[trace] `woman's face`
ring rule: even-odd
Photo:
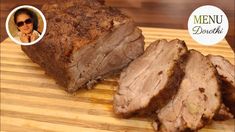
[[[28,34],[32,32],[33,30],[33,23],[30,17],[31,16],[29,16],[26,14],[21,14],[17,16],[16,22],[18,23],[22,22],[21,23],[23,22],[23,26],[22,24],[20,24],[17,26],[20,31],[21,32],[25,34]],[[31,22],[29,20],[30,18]]]

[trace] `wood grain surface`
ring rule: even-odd
[[[64,91],[63,88],[56,84],[52,78],[44,74],[44,72],[38,65],[34,63],[21,51],[20,46],[15,44],[8,38],[1,43],[1,115],[1,131],[20,132],[37,132],[46,131],[79,132],[104,132],[117,131],[122,132],[126,131],[135,132],[152,132],[151,119],[145,118],[135,117],[128,119],[122,119],[115,116],[113,112],[112,102],[113,95],[117,86],[117,77],[110,78],[98,84],[91,90],[82,89],[75,94],[69,94]],[[201,46],[193,40],[191,38],[186,30],[182,30],[158,28],[152,28],[142,27],[143,33],[145,37],[146,47],[152,42],[158,39],[165,38],[169,40],[171,39],[178,38],[184,40],[189,48],[193,48],[200,51],[204,54],[217,54],[226,57],[230,62],[234,64],[234,54],[232,50],[229,46],[226,40],[221,41],[220,43],[214,46]],[[214,121],[199,131],[203,132],[235,132],[235,119],[231,120],[218,122]]]
[[[235,52],[235,24],[234,26],[235,20],[235,9],[234,4],[235,6],[235,0],[196,0],[198,1],[192,0],[98,0],[101,1],[105,1],[105,4],[109,6],[115,7],[121,10],[129,16],[134,19],[136,23],[140,26],[150,27],[171,28],[184,29],[188,29],[187,25],[188,19],[190,15],[194,10],[200,6],[207,5],[213,5],[218,7],[224,11],[228,18],[229,24],[229,29],[227,34],[226,39]],[[23,5],[31,5],[37,7],[39,10],[43,4],[49,2],[55,1],[60,2],[65,0],[1,0],[0,9],[1,13],[0,14],[1,17],[0,22],[1,23],[0,30],[0,41],[2,42],[7,36],[5,29],[5,22],[7,17],[11,10],[18,6]]]

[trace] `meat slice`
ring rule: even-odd
[[[184,42],[177,39],[168,42],[164,39],[153,42],[146,50],[143,55],[133,61],[121,74],[119,82],[119,87],[116,92],[114,96],[114,110],[116,114],[124,117],[128,117],[133,114],[137,114],[141,115],[145,114],[149,114],[160,108],[164,106],[176,92],[182,78],[183,74],[180,64],[184,57],[187,53],[187,48]]]
[[[230,119],[234,118],[232,117],[234,116],[230,113],[230,109],[227,107],[222,103],[220,108],[218,112],[217,112],[213,118],[214,120],[218,121],[222,121]]]
[[[174,98],[165,106],[161,110],[157,111],[157,124],[153,127],[159,131],[175,132],[179,131],[192,130],[196,130],[201,128],[209,122],[213,117],[220,107],[221,102],[220,101],[221,94],[220,91],[220,87],[219,83],[217,79],[217,72],[209,60],[199,52],[194,50],[190,50],[187,60],[185,63],[185,75],[181,83],[178,91]]]
[[[91,87],[97,80],[101,79],[108,74],[111,74],[122,69],[124,67],[128,65],[132,60],[141,55],[144,51],[144,38],[140,29],[137,28],[131,19],[123,14],[117,9],[105,6],[94,0],[74,0],[70,1],[66,1],[58,3],[52,3],[46,4],[41,8],[47,20],[47,32],[43,39],[37,44],[30,46],[22,46],[22,50],[36,63],[37,63],[50,75],[55,78],[57,83],[65,87],[68,92],[73,92],[82,87]]]
[[[229,108],[231,113],[235,116],[235,66],[233,65],[227,60],[223,57],[218,55],[210,55],[206,56],[208,57],[217,70],[219,75],[222,82],[222,86],[221,84],[222,90],[221,88],[222,92],[223,103]]]

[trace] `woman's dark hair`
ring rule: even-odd
[[[36,14],[32,11],[26,8],[22,8],[18,10],[17,10],[14,15],[14,21],[16,25],[17,21],[17,17],[21,14],[26,14],[27,15],[32,19],[33,23],[33,29],[37,31],[38,27],[38,18]]]

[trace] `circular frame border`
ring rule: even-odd
[[[222,9],[215,5],[211,5],[207,4],[209,5],[202,5],[193,10],[189,17],[188,16],[187,29],[189,34],[191,38],[199,44],[203,46],[212,46],[218,44],[225,39],[227,34],[228,34],[229,30],[229,21],[228,17],[224,11]],[[228,27],[227,32],[226,32],[224,37],[218,41],[214,43],[208,43],[200,42],[198,39],[194,38],[190,31],[191,31],[189,27],[189,21],[191,17],[196,10],[200,10],[198,9],[203,7],[211,7],[216,9],[220,11],[221,11],[221,12],[225,17],[227,24]]]
[[[31,45],[35,44],[41,40],[45,34],[46,33],[47,23],[45,17],[41,11],[35,7],[30,5],[21,5],[23,6],[19,6],[13,9],[9,14],[6,20],[6,21],[5,25],[6,29],[8,35],[11,39],[13,41],[17,44],[22,45]],[[14,12],[15,13],[18,9],[22,9],[20,8],[29,8],[37,11],[42,18],[44,24],[42,33],[39,38],[35,41],[29,43],[25,43],[17,41],[11,34],[9,30],[9,23],[10,19]]]

